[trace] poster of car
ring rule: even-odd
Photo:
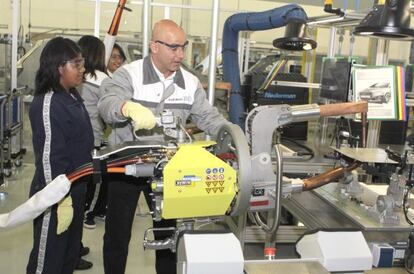
[[[373,120],[393,120],[398,119],[397,100],[397,87],[395,79],[395,67],[391,66],[381,67],[374,67],[354,66],[353,77],[353,88],[354,100],[358,101],[363,100],[368,102],[368,111],[367,118]]]

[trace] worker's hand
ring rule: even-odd
[[[126,117],[132,119],[134,123],[134,129],[135,131],[141,129],[151,129],[155,126],[156,122],[155,117],[150,109],[147,108],[138,103],[130,101],[126,101],[128,102],[125,102],[121,109],[122,114]]]
[[[58,235],[62,233],[67,230],[72,221],[73,217],[73,213],[72,200],[71,196],[69,195],[58,203],[57,214],[57,233]]]

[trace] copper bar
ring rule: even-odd
[[[368,110],[368,103],[365,101],[359,101],[357,102],[353,102],[343,103],[333,104],[321,105],[320,108],[320,115],[321,117],[330,116],[337,116],[349,114],[354,114],[358,113],[367,112]]]
[[[353,170],[359,167],[361,163],[357,162],[355,162],[346,168],[342,167],[338,167],[327,171],[324,173],[315,176],[304,180],[303,183],[303,191],[306,191],[314,189],[327,184],[335,180],[344,175],[345,172],[348,172]]]
[[[120,0],[118,3],[118,5],[111,23],[110,27],[107,33],[113,36],[116,36],[118,32],[119,27],[122,14],[125,7],[126,1],[127,0]]]

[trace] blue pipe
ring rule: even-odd
[[[304,10],[299,5],[293,4],[285,6],[262,12],[248,13],[240,13],[230,16],[226,21],[224,25],[222,46],[223,68],[223,80],[231,83],[230,106],[230,110],[229,114],[231,122],[237,124],[244,129],[245,112],[246,110],[244,106],[244,97],[241,93],[241,86],[238,57],[238,31],[249,30],[253,31],[260,30],[265,30],[282,27],[291,21],[307,22],[307,16]]]

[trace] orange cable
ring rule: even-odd
[[[93,174],[93,171],[88,171],[84,172],[75,176],[68,176],[68,178],[70,181],[72,183],[85,176]],[[125,167],[110,167],[112,168],[108,168],[107,172],[110,173],[125,173]]]

